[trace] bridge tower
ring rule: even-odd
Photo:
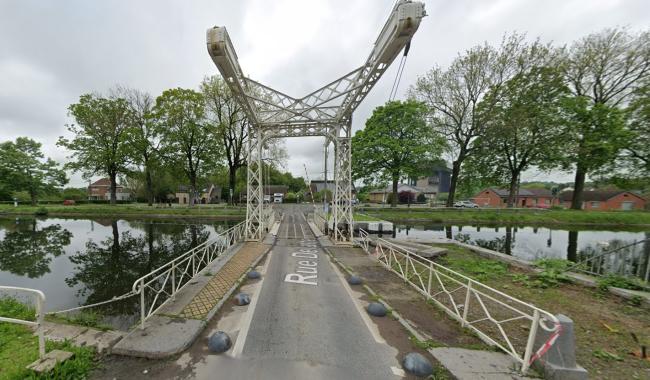
[[[363,65],[343,76],[300,98],[292,97],[262,84],[245,76],[240,66],[231,40],[225,27],[216,26],[207,30],[207,49],[216,66],[250,121],[248,148],[247,185],[246,236],[248,240],[260,240],[263,236],[268,206],[264,205],[262,166],[262,149],[269,138],[309,136],[322,136],[334,145],[334,188],[332,214],[334,242],[343,243],[352,241],[353,226],[351,163],[351,130],[352,114],[402,49],[408,44],[418,28],[422,19],[426,15],[423,3],[409,0],[398,0],[391,12],[378,37],[370,54]]]

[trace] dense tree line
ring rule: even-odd
[[[528,169],[573,171],[575,175],[572,208],[581,209],[586,176],[613,175],[628,181],[638,181],[650,177],[650,99],[650,31],[633,33],[625,29],[614,28],[589,35],[568,46],[556,46],[538,41],[527,42],[523,35],[515,34],[505,37],[500,46],[479,45],[461,54],[446,68],[435,67],[419,78],[409,91],[409,97],[426,104],[429,126],[446,140],[446,156],[452,160],[451,188],[447,201],[448,206],[452,205],[459,185],[466,182],[508,185],[512,194],[507,202],[511,207],[523,172]]]
[[[223,79],[216,77],[205,77],[198,90],[178,88],[166,90],[158,97],[136,89],[116,86],[106,94],[93,93],[81,95],[78,101],[67,108],[74,122],[66,126],[72,137],[60,137],[56,144],[71,152],[63,169],[81,172],[85,179],[104,175],[111,180],[110,203],[116,204],[116,185],[121,182],[151,205],[156,199],[166,201],[168,194],[175,192],[179,184],[189,185],[191,197],[196,197],[206,182],[222,185],[226,198],[245,190],[245,186],[237,185],[245,179],[246,151],[249,123]],[[64,170],[50,159],[46,159],[40,151],[41,144],[27,138],[21,138],[0,144],[0,200],[28,192],[34,205],[40,195],[56,193],[67,181]],[[304,180],[279,171],[286,157],[286,151],[282,141],[276,141],[275,145],[267,145],[265,151],[270,158],[265,165],[273,167],[266,172],[274,174],[266,178],[273,184],[283,184],[298,192],[305,187]],[[66,199],[85,199],[83,189],[65,189]]]

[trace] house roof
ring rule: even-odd
[[[398,185],[398,192],[401,191],[405,191],[405,190],[418,193],[425,192],[421,188],[414,186],[406,184],[401,183],[399,184]],[[377,194],[392,193],[392,186],[389,186],[383,189],[377,189],[369,192],[369,194]]]
[[[583,201],[606,201],[614,197],[623,193],[627,193],[632,195],[638,198],[645,199],[638,195],[628,191],[616,190],[589,190],[583,192]],[[573,191],[566,191],[559,194],[559,199],[562,201],[571,201],[573,197]]]
[[[110,187],[111,183],[110,179],[108,178],[102,178],[92,183],[90,186],[99,187]],[[121,185],[117,184],[117,187],[122,187]]]
[[[552,197],[551,190],[539,188],[541,189],[519,189],[518,197]],[[509,195],[509,190],[507,189],[493,188],[489,188],[480,192],[483,192],[487,190],[491,190],[502,198],[507,198]]]

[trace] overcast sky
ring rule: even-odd
[[[94,1],[0,0],[0,141],[27,135],[43,143],[45,153],[59,162],[65,162],[66,152],[55,145],[57,138],[66,134],[67,106],[77,101],[82,93],[103,92],[117,84],[127,85],[158,95],[165,89],[175,87],[196,88],[203,77],[218,73],[206,50],[205,29],[215,25],[226,25],[246,75],[297,98],[362,65],[395,0],[336,0],[142,1],[114,0]],[[425,0],[427,14],[414,38],[398,94],[402,99],[408,87],[433,65],[447,66],[458,53],[484,41],[497,44],[504,33],[514,31],[526,32],[529,37],[564,44],[606,27],[627,26],[633,30],[650,28],[650,0]],[[322,138],[287,139],[289,158],[288,169],[295,174],[304,175],[304,163],[312,179],[322,176]],[[396,61],[353,115],[354,130],[362,128],[372,109],[387,100],[397,67]],[[572,180],[569,174],[554,173],[549,177],[556,180]],[[529,173],[526,179],[547,180],[548,175]],[[73,175],[71,185],[84,185],[79,175]]]

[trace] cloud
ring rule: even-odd
[[[100,2],[24,0],[0,3],[0,141],[24,134],[42,142],[46,153],[63,163],[67,154],[55,145],[57,135],[66,135],[67,107],[84,93],[105,91],[117,84],[124,84],[157,94],[170,87],[196,88],[203,77],[218,73],[205,49],[205,29],[215,25],[224,25],[228,28],[243,69],[250,77],[293,96],[302,96],[362,65],[393,5],[394,0],[295,0],[191,1],[157,0],[139,1],[113,0]],[[505,0],[483,1],[466,0],[454,1],[425,1],[428,14],[414,38],[398,94],[400,98],[417,77],[435,65],[446,66],[459,53],[484,40],[497,44],[504,33],[515,30],[527,32],[529,37],[564,44],[605,27],[629,26],[632,30],[650,26],[650,7],[646,0],[567,0],[527,1]],[[322,138],[287,139],[290,171],[303,176],[305,163],[311,176],[322,172]],[[353,115],[353,130],[361,129],[375,107],[385,102],[395,77],[397,64],[393,64]],[[72,185],[84,185],[79,176],[75,176]]]

